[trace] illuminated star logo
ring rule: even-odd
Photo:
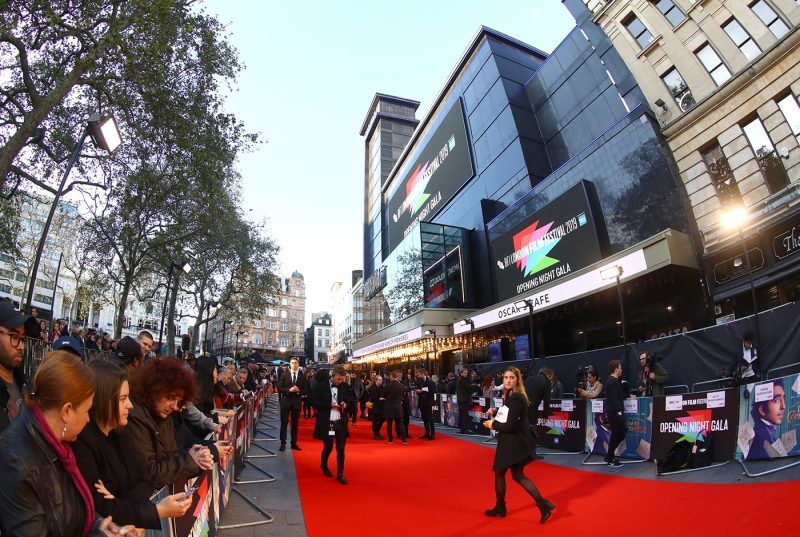
[[[547,432],[547,434],[561,436],[565,435],[565,431],[568,419],[568,412],[554,412],[550,414],[549,420],[551,427]]]
[[[675,442],[685,441],[690,443],[694,443],[698,440],[703,441],[706,440],[702,434],[703,430],[700,425],[692,427],[692,424],[710,422],[712,415],[712,411],[707,409],[705,410],[687,411],[688,416],[677,418],[677,420],[686,426],[686,430],[683,436]]]
[[[539,221],[537,220],[517,234],[513,235],[513,243],[515,252],[519,252],[528,247],[527,255],[521,256],[517,259],[516,265],[523,273],[524,277],[527,277],[553,265],[560,261],[546,255],[561,241],[560,237],[555,239],[544,241],[542,239],[550,230],[554,222],[551,222],[540,228],[538,227]]]
[[[431,176],[424,178],[430,163],[430,160],[423,165],[418,165],[407,182],[406,185],[406,196],[398,212],[393,215],[395,223],[407,210],[412,217],[427,201],[432,196],[424,191],[427,186]]]

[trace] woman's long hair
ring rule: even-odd
[[[84,363],[73,354],[67,351],[57,350],[46,354],[33,379],[33,393],[29,394],[28,400],[34,400],[43,411],[60,408],[68,402],[76,407],[94,394],[94,372]]]
[[[504,374],[510,372],[514,374],[517,379],[517,384],[513,389],[513,393],[522,395],[526,403],[526,405],[530,405],[530,401],[525,389],[523,382],[521,371],[517,367],[511,366],[505,369]]]
[[[214,408],[214,390],[213,373],[217,366],[216,360],[208,356],[202,356],[196,359],[195,371],[199,385],[199,394],[196,407],[204,413],[210,413]]]
[[[94,373],[94,382],[95,394],[92,406],[90,410],[90,417],[100,427],[110,426],[114,429],[120,428],[119,409],[119,398],[122,385],[128,378],[127,368],[98,358],[87,365]]]

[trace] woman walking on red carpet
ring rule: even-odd
[[[506,473],[511,470],[512,479],[525,489],[535,501],[541,513],[540,523],[544,523],[550,516],[555,505],[542,497],[533,482],[524,475],[524,468],[531,460],[531,448],[532,436],[527,416],[529,400],[521,381],[521,373],[517,367],[508,367],[503,374],[503,392],[504,406],[492,412],[494,418],[483,422],[486,427],[499,433],[494,462],[496,503],[495,507],[485,511],[486,516],[502,517],[506,515],[505,495],[506,489]]]

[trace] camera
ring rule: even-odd
[[[645,354],[645,366],[652,369],[653,365],[661,361],[663,357],[654,352],[653,353],[647,352]]]

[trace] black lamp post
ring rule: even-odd
[[[183,273],[188,273],[192,270],[190,264],[186,261],[179,263],[172,262],[169,269],[164,302],[162,308],[162,314],[160,324],[159,334],[158,353],[160,354],[162,347],[163,326],[166,314],[167,302],[169,301],[170,291],[172,283],[172,279],[175,268],[179,268],[185,272]]]
[[[747,269],[748,280],[751,296],[756,332],[757,344],[761,344],[760,331],[760,325],[758,317],[758,309],[754,281],[752,275],[752,267],[749,253],[743,231],[745,225],[749,218],[743,207],[737,207],[726,212],[723,216],[723,224],[726,229],[736,229],[741,246],[744,253],[744,259]],[[741,259],[738,258],[734,260],[734,266],[741,266]]]
[[[211,354],[210,347],[211,340],[208,337],[209,333],[210,321],[210,308],[218,306],[220,304],[216,301],[210,300],[206,304],[206,317],[205,340],[205,351],[207,354]]]
[[[621,291],[620,277],[623,273],[623,266],[615,265],[600,271],[601,278],[605,280],[615,280],[619,303],[621,323],[624,358],[624,366],[627,372],[628,369],[627,358],[627,339],[624,306],[623,297]]]
[[[471,319],[463,319],[461,322],[462,326],[470,325],[470,361],[469,359],[470,364],[474,364],[474,321]]]
[[[222,350],[221,354],[224,356],[225,355],[226,331],[226,327],[228,324],[232,324],[235,322],[231,320],[223,320],[222,342]]]
[[[517,309],[527,308],[528,312],[529,324],[529,356],[531,360],[535,360],[534,349],[534,335],[533,312],[533,301],[529,299],[523,299],[518,301],[514,304]]]
[[[45,222],[35,255],[31,272],[31,279],[25,304],[30,308],[32,303],[40,261],[52,221],[67,180],[72,168],[77,161],[86,138],[91,135],[96,146],[110,153],[114,152],[121,144],[121,137],[113,116],[101,116],[94,114],[89,118],[82,134],[75,144],[69,158],[68,164],[55,195]]]

